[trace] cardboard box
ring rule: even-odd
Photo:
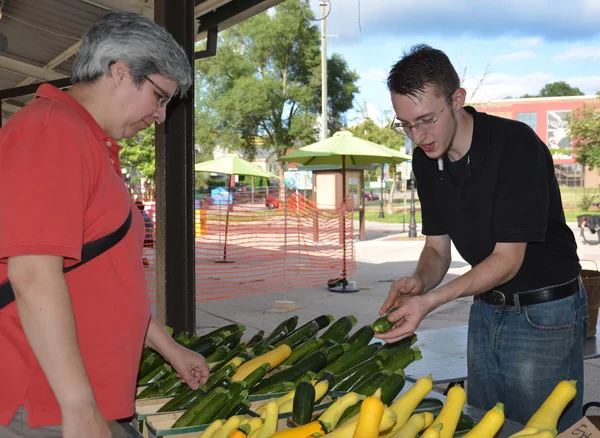
[[[558,438],[600,438],[600,416],[587,416],[584,417],[571,427],[564,432],[558,435]]]

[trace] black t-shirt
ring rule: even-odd
[[[439,170],[437,160],[429,159],[419,147],[414,150],[413,167],[422,211],[423,235],[449,235],[460,254],[471,266],[476,266],[489,256],[498,242],[528,242],[522,266],[514,279],[495,289],[507,292],[524,291],[567,282],[577,276],[581,270],[574,235],[566,223],[559,188],[555,175],[552,157],[547,147],[529,126],[523,123],[478,112],[469,106],[464,108],[474,117],[474,131],[465,169],[466,177],[459,185],[453,180],[461,175],[449,176],[448,163],[444,161],[444,170]]]

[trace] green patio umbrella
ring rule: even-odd
[[[278,176],[256,165],[233,154],[230,154],[220,158],[195,164],[195,171],[199,172],[216,173],[229,175],[228,180],[228,191],[230,194],[232,179],[233,175],[239,175],[272,178],[278,178]],[[223,257],[214,261],[217,263],[233,263],[233,261],[227,258],[227,242],[229,215],[229,208],[227,208],[225,227],[224,248]]]
[[[387,163],[398,164],[411,159],[410,156],[378,144],[355,137],[350,131],[339,131],[329,138],[301,148],[280,158],[280,161],[293,162],[305,165],[342,165],[342,193],[344,216],[346,203],[346,165],[366,165]],[[335,292],[355,292],[359,290],[346,286],[346,243],[344,237],[343,242],[343,281],[342,286],[329,289]],[[345,219],[343,225],[343,234],[345,237]]]

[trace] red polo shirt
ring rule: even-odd
[[[94,260],[66,275],[73,308],[81,354],[96,398],[103,416],[109,420],[127,417],[133,414],[136,377],[142,346],[150,316],[150,309],[142,263],[144,220],[131,201],[120,171],[118,144],[107,135],[84,108],[67,94],[49,85],[41,85],[33,102],[17,113],[0,130],[0,283],[7,280],[7,258],[20,255],[41,254],[64,256],[66,266],[80,260],[82,244],[109,234],[124,222],[131,208],[134,212],[131,230],[120,243]],[[25,405],[31,428],[61,424],[61,415],[57,401],[25,337],[14,302],[0,310],[0,425],[7,425],[19,407]]]

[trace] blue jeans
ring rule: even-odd
[[[479,300],[475,301],[470,310],[468,337],[468,404],[487,411],[498,402],[504,403],[507,419],[525,424],[561,380],[577,380],[577,395],[564,412],[559,422],[559,432],[564,431],[581,418],[583,395],[583,346],[587,331],[587,293],[581,284],[579,292],[570,297],[545,303],[527,306],[508,306],[500,309]]]

